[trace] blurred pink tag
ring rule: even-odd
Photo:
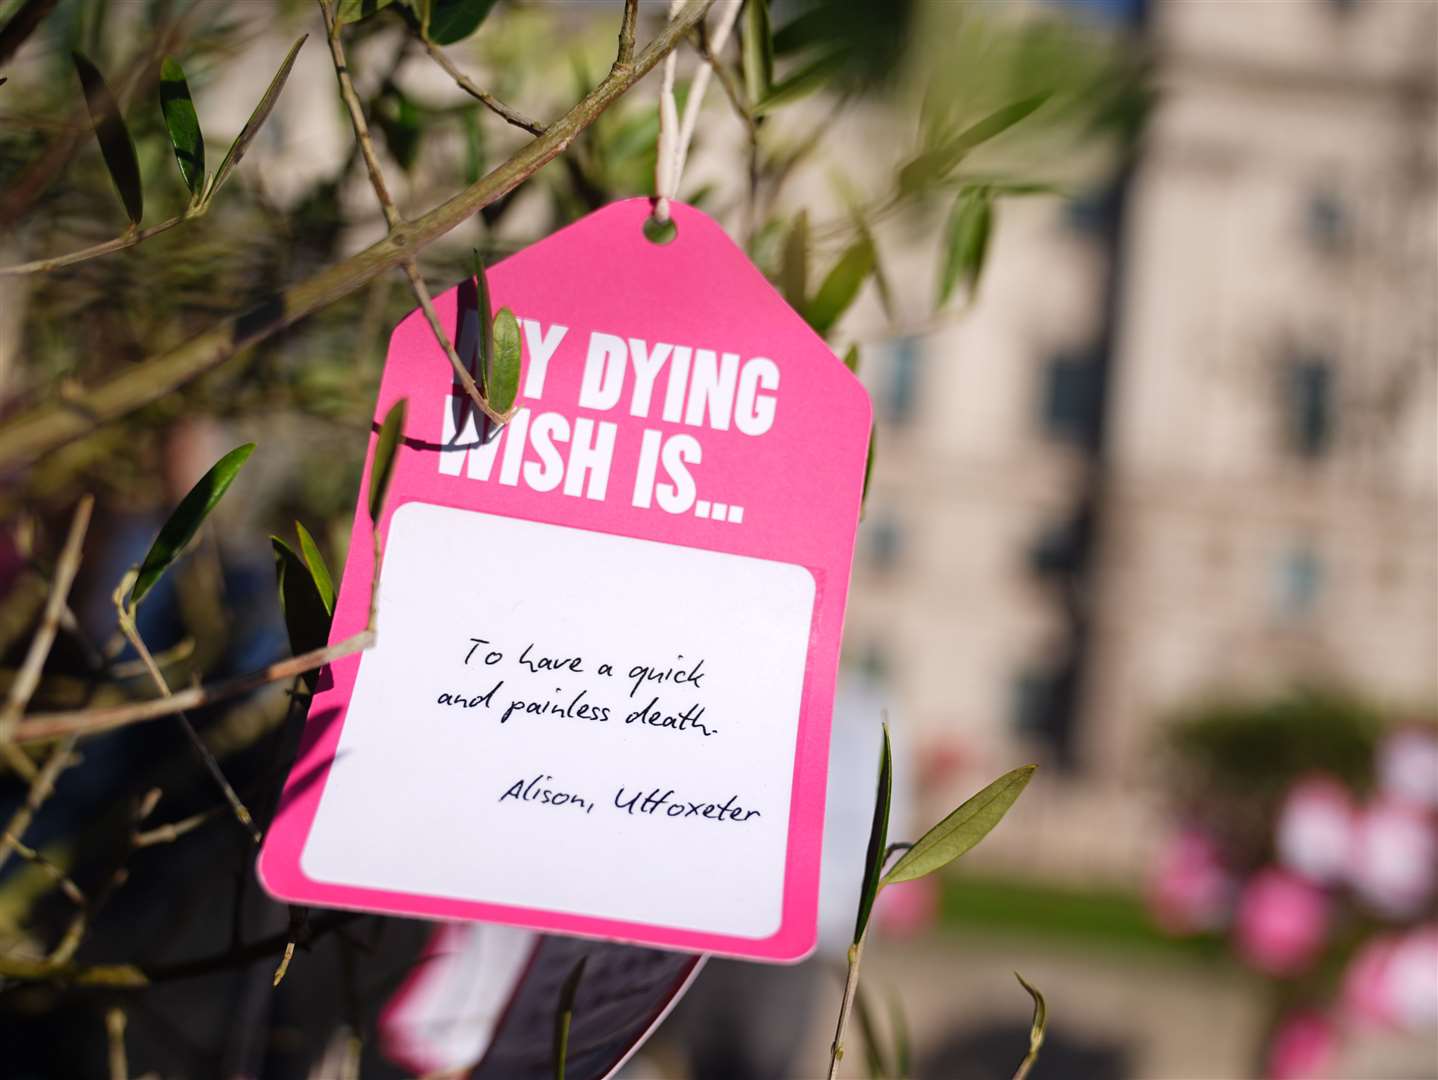
[[[436,918],[480,920],[673,948],[779,961],[802,958],[814,945],[830,715],[872,410],[862,386],[709,217],[676,204],[677,238],[659,246],[643,236],[647,199],[615,203],[496,266],[489,275],[495,307],[508,306],[522,319],[525,359],[518,414],[488,443],[423,317],[415,311],[394,332],[378,397],[375,426],[397,399],[408,398],[408,423],[380,529],[385,541],[377,646],[333,665],[312,706],[304,740],[259,862],[265,887],[290,902]],[[361,492],[330,640],[340,641],[365,627],[374,568],[365,493]],[[472,282],[436,299],[439,316],[469,359],[477,339]]]

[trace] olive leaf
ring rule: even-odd
[[[135,144],[122,118],[117,103],[101,73],[87,57],[78,51],[72,51],[72,60],[81,84],[86,105],[104,162],[131,223],[138,226],[143,216],[143,191]]]
[[[947,224],[946,238],[938,288],[938,306],[942,307],[949,299],[961,279],[971,293],[976,287],[985,263],[994,216],[992,193],[985,187],[964,189],[957,196]]]
[[[486,397],[492,409],[501,414],[508,412],[516,400],[520,377],[522,349],[518,320],[508,307],[504,307],[494,316],[492,356],[486,376]]]
[[[342,25],[360,21],[379,11],[390,4],[393,0],[339,0],[336,9],[336,23]]]
[[[818,90],[830,77],[843,69],[848,59],[844,53],[833,53],[823,55],[770,89],[769,93],[751,107],[756,117],[765,115],[782,105],[798,99]]]
[[[494,6],[496,0],[430,0],[427,25],[427,39],[438,45],[449,45],[460,41],[475,32]]]
[[[807,279],[809,244],[809,225],[807,209],[801,209],[795,218],[784,243],[780,273],[781,290],[786,300],[795,310],[802,311],[808,299],[808,284]]]
[[[297,553],[278,536],[270,536],[275,562],[280,604],[293,654],[298,655],[324,647],[328,640],[331,621],[330,609],[325,602],[316,579],[311,570]]]
[[[750,103],[757,103],[769,96],[773,82],[773,65],[774,61],[773,40],[767,0],[747,0],[742,44],[743,48],[742,59],[746,90]]]
[[[312,536],[300,522],[296,521],[295,525],[303,560],[313,578],[321,599],[327,612],[333,613],[335,599],[335,587],[328,567]]]
[[[901,169],[899,176],[899,188],[906,193],[910,193],[942,180],[954,169],[969,151],[1000,134],[1029,116],[1048,99],[1049,93],[1041,93],[1012,102],[994,111],[938,146],[920,154]]]
[[[873,247],[866,239],[860,238],[843,253],[824,279],[815,295],[807,305],[803,313],[806,319],[817,333],[825,335],[854,301],[865,280],[873,270],[875,254]]]
[[[858,344],[854,343],[849,346],[843,358],[843,362],[848,370],[857,375],[859,370],[860,360],[860,350]]]
[[[882,726],[882,745],[874,809],[853,939],[853,943],[857,945],[864,935],[880,885],[886,851],[892,788],[892,756],[888,726],[886,722]]]
[[[1033,999],[1034,1007],[1031,1029],[1029,1050],[1014,1075],[1014,1080],[1025,1080],[1038,1057],[1045,1035],[1047,1016],[1046,1003],[1042,993],[1015,970],[1014,975],[1021,985]]]
[[[560,995],[555,1017],[552,1049],[553,1059],[553,1071],[555,1080],[564,1080],[568,1050],[569,1035],[573,1017],[575,1000],[588,958],[586,954],[579,959],[561,987]]]
[[[240,161],[258,132],[269,116],[289,76],[299,51],[307,39],[307,33],[295,41],[243,128],[228,150],[217,171],[207,197],[211,197],[217,192]]]
[[[976,846],[1001,820],[1028,784],[1035,770],[1036,765],[1026,765],[1010,771],[973,796],[926,833],[899,859],[883,878],[881,884],[887,885],[919,878],[942,868]]]
[[[179,556],[223,496],[255,448],[255,444],[247,443],[227,453],[191,488],[165,522],[142,562],[129,596],[129,606],[133,610]]]
[[[401,398],[392,405],[383,420],[377,441],[369,479],[368,508],[373,523],[378,526],[393,471],[398,446],[403,434],[408,399]]]
[[[890,1080],[897,1076],[902,1080],[904,1074],[896,1074],[889,1065],[870,998],[864,983],[855,983],[854,994],[854,1010],[863,1040],[867,1067],[872,1080]]]
[[[205,178],[205,147],[190,89],[182,66],[171,57],[166,57],[161,66],[160,103],[166,127],[183,180],[193,196],[201,195]]]

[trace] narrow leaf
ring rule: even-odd
[[[493,352],[491,364],[486,374],[486,395],[490,405],[496,412],[503,413],[508,411],[516,400],[520,377],[522,349],[518,320],[509,308],[503,307],[496,315],[493,322]]]
[[[895,320],[896,309],[890,284],[880,259],[877,242],[862,215],[858,214],[855,219],[861,240],[868,245],[872,256],[872,273],[874,281],[885,316],[891,321]]]
[[[874,810],[853,940],[856,945],[864,935],[878,891],[885,857],[892,788],[892,758],[887,722],[882,727],[882,746]]]
[[[1041,992],[1027,981],[1022,975],[1015,971],[1015,977],[1032,998],[1034,1006],[1029,1049],[1014,1076],[1014,1080],[1025,1080],[1038,1057],[1045,1035],[1047,1017],[1046,1002]]]
[[[885,885],[920,878],[945,866],[976,846],[1001,820],[1030,781],[1037,766],[1026,765],[1007,773],[970,798],[927,833],[904,854],[882,880]]]
[[[807,303],[808,295],[807,275],[809,254],[809,226],[807,209],[801,209],[795,218],[784,243],[780,276],[781,290],[787,302],[797,311],[802,311]]]
[[[300,551],[304,562],[313,578],[321,599],[327,612],[333,613],[335,597],[335,588],[327,565],[312,536],[300,522],[296,521],[295,525],[300,544]]]
[[[938,290],[938,307],[945,305],[961,279],[971,293],[977,286],[986,258],[993,220],[993,203],[991,194],[985,187],[962,190],[956,199],[949,218]]]
[[[874,265],[874,252],[870,244],[861,238],[845,251],[826,276],[815,295],[802,313],[817,333],[825,336],[853,302]]]
[[[478,302],[478,316],[480,332],[479,357],[476,375],[482,392],[487,393],[488,374],[494,352],[494,326],[495,318],[492,308],[492,302],[486,270],[478,250],[472,250]]]
[[[275,562],[280,604],[292,651],[296,655],[323,647],[327,643],[331,620],[329,608],[324,602],[317,581],[300,556],[279,537],[270,536]]]
[[[848,59],[843,51],[823,55],[771,89],[767,95],[752,106],[755,116],[762,116],[783,105],[803,97],[821,88],[830,77],[843,69]]]
[[[876,425],[871,425],[871,430],[866,458],[865,472],[861,494],[861,518],[866,503],[875,463],[877,450],[877,430]]]
[[[258,132],[269,116],[289,76],[298,53],[309,35],[303,35],[293,44],[250,117],[229,149],[217,171],[210,193],[217,192],[240,161]]]
[[[773,41],[767,0],[747,0],[743,36],[743,68],[747,93],[750,103],[757,103],[769,96],[773,82]]]
[[[179,503],[161,529],[142,563],[129,597],[129,604],[132,608],[138,604],[180,554],[221,499],[255,448],[255,444],[247,443],[227,453],[198,481]]]
[[[573,1016],[578,987],[582,979],[587,959],[587,953],[579,959],[562,986],[558,1006],[555,1017],[552,1051],[553,1055],[553,1067],[555,1080],[564,1080],[568,1053],[569,1034]]]
[[[947,176],[970,150],[994,137],[1028,117],[1046,101],[1049,95],[1045,93],[1022,99],[1001,107],[937,147],[920,154],[900,171],[899,187],[906,192],[916,191]]]
[[[843,358],[844,365],[852,372],[857,375],[859,370],[860,358],[859,344],[855,343],[850,345]]]
[[[889,1080],[896,1075],[889,1067],[879,1033],[870,999],[863,982],[855,984],[854,1009],[864,1043],[866,1060],[869,1072],[873,1080]],[[896,1074],[902,1078],[904,1074]]]
[[[161,66],[160,100],[163,117],[183,180],[193,195],[201,194],[204,182],[205,152],[203,138],[187,81],[181,65],[172,58],[166,57]]]
[[[474,33],[494,6],[496,0],[432,0],[427,27],[428,39],[438,45],[448,45],[460,41]]]
[[[132,224],[139,225],[143,215],[143,192],[135,145],[120,113],[118,105],[102,75],[90,60],[78,51],[73,51],[72,60],[81,84],[87,108],[106,167]]]
[[[390,4],[393,0],[339,0],[336,9],[336,21],[340,25],[361,21]]]
[[[897,1076],[905,1080],[913,1075],[910,1030],[901,999],[897,991],[893,991],[889,999],[891,1028],[894,1042],[894,1061]]]
[[[406,413],[407,399],[401,398],[392,405],[385,417],[378,435],[369,481],[368,507],[372,521],[377,528],[392,474],[398,446],[403,434]]]

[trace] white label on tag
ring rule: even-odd
[[[394,513],[381,576],[378,644],[363,657],[335,757],[302,858],[303,871],[320,881],[756,938],[779,929],[799,712],[815,594],[814,578],[801,566],[412,502]]]

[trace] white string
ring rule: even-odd
[[[660,123],[656,164],[654,217],[663,224],[670,220],[669,203],[675,197],[696,126],[703,98],[713,72],[709,63],[703,63],[696,71],[686,103],[682,124],[678,120],[674,89],[677,50],[673,50],[665,57],[659,101]],[[731,33],[742,5],[742,0],[720,0],[714,5],[718,14],[709,38],[711,55],[720,55]],[[684,0],[670,0],[670,19],[682,8]]]

